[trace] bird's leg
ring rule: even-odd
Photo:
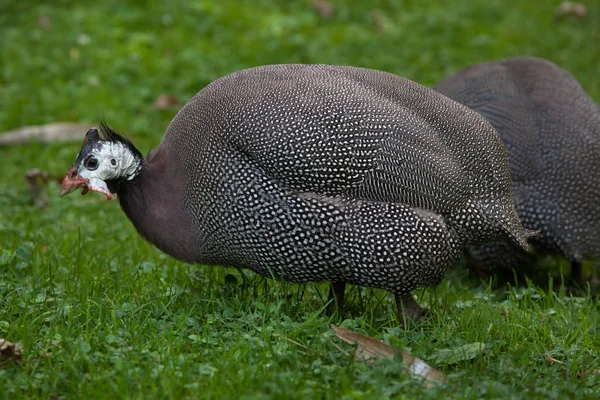
[[[583,282],[582,271],[582,266],[581,262],[576,261],[572,261],[571,264],[571,269],[570,280],[572,284],[575,283],[579,283]]]
[[[410,320],[414,322],[418,320],[428,312],[428,309],[420,307],[413,297],[411,293],[408,293],[403,295],[395,294],[396,301],[398,313],[398,317],[402,326],[405,326],[407,321]]]
[[[329,292],[328,300],[329,304],[327,310],[329,314],[334,314],[337,305],[337,310],[341,313],[344,305],[345,289],[345,282],[331,282]],[[335,296],[335,303],[331,301]]]

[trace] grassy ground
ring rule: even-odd
[[[22,176],[36,166],[56,175],[65,174],[79,148],[78,144],[30,145],[0,149],[0,336],[23,346],[22,364],[0,367],[0,396],[7,398],[384,398],[597,398],[600,387],[599,307],[594,296],[571,297],[551,290],[552,282],[523,288],[492,290],[456,270],[437,289],[421,292],[421,301],[432,309],[431,317],[405,331],[397,328],[391,296],[379,291],[353,289],[350,298],[352,318],[342,321],[324,314],[326,285],[300,286],[267,281],[246,272],[178,263],[141,240],[114,201],[106,202],[98,195],[58,197],[58,183],[49,183],[50,204],[42,211],[33,206]],[[600,100],[598,61],[600,57],[600,8],[589,0],[587,17],[556,19],[553,14],[559,1],[508,2],[498,0],[446,1],[359,1],[351,7],[337,6],[332,16],[324,16],[307,1],[230,0],[132,1],[3,1],[0,5],[0,131],[33,124],[105,119],[116,129],[131,136],[142,152],[156,146],[177,107],[158,111],[151,107],[159,93],[173,94],[182,104],[210,81],[229,72],[259,64],[293,62],[347,64],[387,70],[428,85],[466,65],[480,61],[522,54],[546,57],[569,69],[596,100]],[[329,328],[331,321],[373,336],[431,362],[448,376],[449,383],[429,389],[404,374],[398,362],[383,359],[370,366],[354,360],[335,346],[351,353],[352,348],[336,340]],[[463,346],[478,342],[486,344],[482,351],[462,354]]]

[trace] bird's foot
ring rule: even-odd
[[[330,286],[328,299],[327,314],[332,315],[337,311],[341,315],[343,311],[344,306],[345,290],[345,282],[331,282]],[[335,301],[331,301],[334,299],[335,297]]]
[[[406,327],[409,321],[415,322],[427,314],[428,314],[429,310],[425,308],[419,306],[415,300],[410,293],[402,295],[395,294],[399,320],[402,327]]]

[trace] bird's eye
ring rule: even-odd
[[[84,166],[87,170],[92,171],[97,169],[98,167],[98,159],[91,155],[87,157],[84,162]]]

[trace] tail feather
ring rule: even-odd
[[[539,234],[539,231],[530,230],[523,227],[512,201],[500,207],[500,211],[496,214],[503,229],[510,239],[513,242],[524,250],[529,251],[531,250],[531,246],[528,242],[529,239]]]

